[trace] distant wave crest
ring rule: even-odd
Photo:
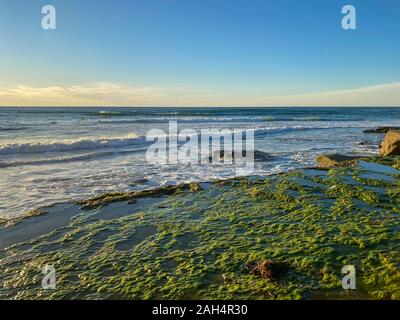
[[[125,113],[117,111],[99,111],[97,114],[101,116],[107,117],[112,116],[121,116],[125,115]]]
[[[98,149],[121,148],[135,145],[146,144],[146,137],[138,135],[131,134],[126,136],[120,137],[88,138],[84,138],[69,140],[45,142],[37,142],[21,143],[0,145],[0,155],[34,154],[39,153],[64,152],[72,152],[77,150],[88,151]],[[320,125],[315,126],[311,125],[273,126],[264,126],[247,129],[254,131],[255,136],[260,136],[272,134],[277,134],[295,131],[315,130],[341,128],[352,127],[365,127],[365,125],[356,125],[353,123],[344,123],[340,124],[336,123],[330,123],[325,125]],[[240,130],[247,130],[243,128]]]
[[[3,132],[12,131],[21,131],[27,129],[24,127],[1,127],[0,125],[0,132],[5,131]]]

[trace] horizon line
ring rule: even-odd
[[[366,105],[352,106],[341,105],[335,106],[314,106],[310,105],[286,106],[283,105],[279,106],[220,106],[216,105],[212,106],[114,106],[111,105],[107,106],[95,106],[91,105],[83,106],[67,106],[69,105],[61,106],[40,106],[36,105],[34,106],[30,105],[10,106],[1,106],[0,104],[0,108],[201,108],[226,108],[287,108],[400,108],[400,105],[384,105],[370,106]]]

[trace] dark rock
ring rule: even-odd
[[[141,178],[143,179],[138,179],[131,182],[133,183],[130,183],[130,186],[132,186],[144,184],[148,182],[149,180],[145,178]]]
[[[400,130],[400,127],[379,127],[377,128],[371,129],[367,129],[362,132],[366,133],[387,133],[392,130]]]
[[[380,149],[379,151],[381,156],[387,156],[400,155],[400,131],[398,131],[392,130],[394,131],[389,131],[386,135],[384,140],[381,144]]]
[[[257,161],[270,161],[274,158],[272,156],[262,151],[256,150],[254,150],[254,159]]]
[[[254,153],[254,160],[262,162],[267,161],[271,161],[273,157],[266,153],[262,151],[256,150],[252,150],[254,151],[249,151]],[[227,154],[226,156],[224,150],[219,150],[221,151],[216,151],[213,156],[219,160],[229,160],[229,158]],[[242,157],[246,157],[247,153],[247,151],[243,149],[242,153]],[[235,158],[235,151],[232,151],[232,160],[236,159]],[[211,162],[213,157],[209,157],[209,161]]]

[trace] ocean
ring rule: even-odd
[[[229,178],[235,176],[234,167],[227,165],[165,165],[149,164],[146,160],[146,151],[151,142],[145,140],[150,129],[161,129],[167,131],[169,121],[177,121],[179,130],[225,129],[253,130],[255,135],[255,149],[267,153],[270,157],[264,161],[257,162],[254,171],[254,175],[268,175],[292,169],[315,165],[315,155],[325,153],[339,153],[361,155],[376,155],[383,134],[365,134],[362,130],[382,126],[400,126],[400,108],[168,108],[0,108],[0,218],[11,218],[20,216],[30,210],[52,204],[91,197],[107,192],[140,190],[174,184]]]

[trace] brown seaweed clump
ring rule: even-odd
[[[272,281],[275,281],[283,277],[288,271],[288,267],[285,263],[278,261],[270,260],[265,260],[254,262],[247,265],[247,269],[248,269],[250,273],[258,277]]]

